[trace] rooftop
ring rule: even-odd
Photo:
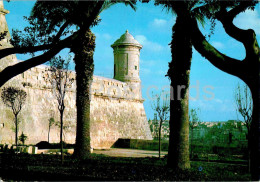
[[[136,40],[134,38],[128,31],[127,29],[126,32],[117,40],[110,46],[113,47],[121,45],[132,45],[142,48],[142,45]]]

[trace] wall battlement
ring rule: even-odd
[[[93,95],[107,97],[125,99],[132,100],[136,100],[141,102],[145,101],[142,98],[139,87],[135,87],[134,85],[114,79],[98,76],[94,75],[93,78],[91,94]],[[53,86],[49,83],[45,81],[44,76],[47,72],[48,66],[42,65],[35,67],[25,72],[20,75],[21,78],[19,79],[24,87],[29,87],[33,89],[38,89],[42,90],[47,89],[52,90]],[[76,82],[73,82],[72,87],[68,88],[68,92],[76,92]],[[70,77],[75,79],[76,73],[73,71],[70,72]]]

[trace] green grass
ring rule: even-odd
[[[74,159],[69,155],[65,156],[65,161],[62,167],[60,163],[60,156],[56,155],[35,155],[21,154],[17,155],[11,154],[0,154],[2,159],[2,163],[0,171],[0,176],[2,175],[3,179],[10,180],[121,180],[145,180],[154,181],[158,180],[163,181],[174,181],[178,180],[187,181],[191,180],[202,181],[216,181],[220,180],[245,181],[250,180],[250,176],[247,172],[247,166],[243,165],[234,164],[203,162],[191,162],[191,169],[182,171],[180,170],[174,170],[166,168],[166,157],[160,160],[156,157],[138,158],[109,157],[99,154],[92,154],[90,158],[83,161],[78,161]],[[17,179],[14,179],[14,172]]]

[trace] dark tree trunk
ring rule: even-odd
[[[93,33],[89,29],[86,33],[80,36],[72,50],[76,54],[74,59],[75,63],[76,77],[77,91],[76,96],[77,118],[76,141],[75,151],[74,156],[80,159],[84,159],[90,156],[91,151],[90,138],[90,112],[91,90],[91,85],[93,80],[94,64],[93,56],[95,47],[95,37]]]
[[[63,120],[64,106],[61,111],[60,109],[60,140],[61,154],[61,164],[63,164],[64,160],[63,145]]]
[[[50,127],[49,125],[48,136],[48,143],[49,143],[50,131]]]
[[[190,168],[189,151],[189,120],[188,115],[189,93],[189,82],[190,70],[192,54],[192,47],[190,38],[189,34],[189,30],[185,23],[186,17],[178,14],[175,25],[173,27],[173,32],[171,46],[172,60],[169,64],[169,68],[168,75],[171,81],[171,86],[174,92],[171,92],[170,111],[170,134],[169,141],[168,160],[167,165],[172,168],[183,169]]]
[[[15,118],[15,139],[16,151],[18,151],[18,116],[16,113]]]

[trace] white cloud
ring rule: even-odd
[[[149,23],[149,27],[151,30],[156,29],[155,31],[166,32],[168,33],[171,32],[172,27],[174,24],[176,20],[175,18],[172,18],[168,20],[164,19],[156,18],[154,20]]]
[[[163,19],[159,19],[155,18],[151,24],[153,25],[151,26],[157,27],[161,27],[167,25],[167,20]]]
[[[241,13],[235,18],[234,23],[234,24],[240,28],[245,29],[253,29],[259,36],[260,32],[260,19],[259,12],[255,10],[256,11],[248,10],[244,11],[246,12]]]
[[[215,41],[213,41],[212,44],[215,48],[219,49],[223,49],[225,46],[223,43]]]
[[[147,38],[143,35],[139,35],[135,36],[135,38],[139,43],[144,44],[147,40]]]
[[[155,42],[150,41],[143,35],[139,35],[135,36],[135,38],[138,42],[144,46],[144,48],[148,49],[152,51],[156,51],[157,52],[165,50],[165,48],[161,45]]]

